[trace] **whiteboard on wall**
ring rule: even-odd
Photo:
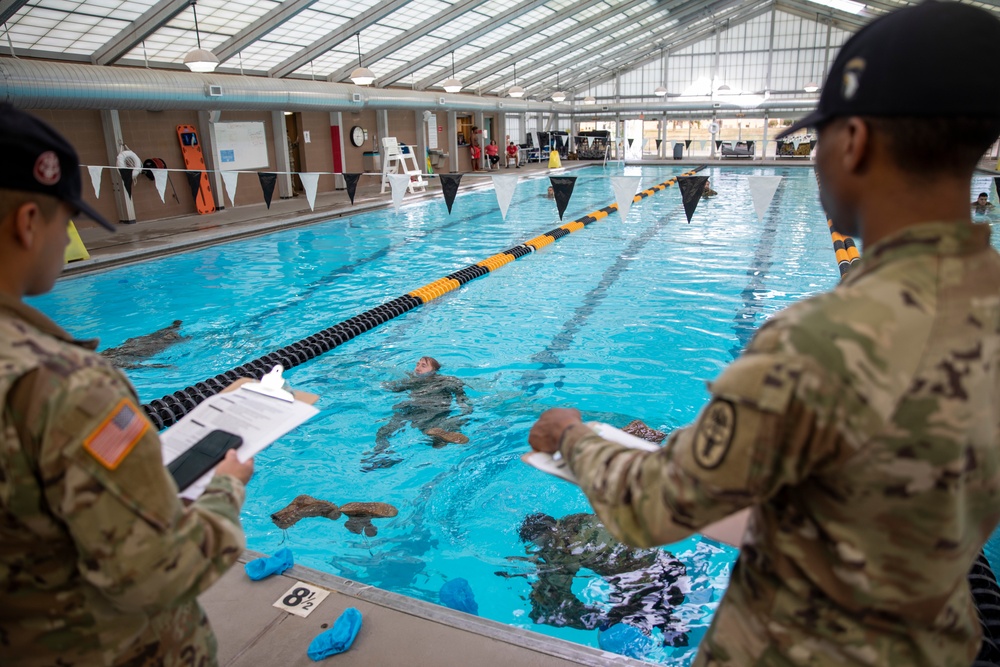
[[[251,170],[269,167],[267,150],[265,126],[263,122],[229,122],[214,124],[217,155],[220,170]]]

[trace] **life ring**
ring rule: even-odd
[[[151,169],[166,169],[167,167],[165,161],[161,158],[149,158],[143,162],[142,165],[143,169],[142,173],[150,180],[154,180],[154,176]]]
[[[710,134],[714,135],[718,133],[720,129],[719,123],[712,121],[709,125],[709,130]]]
[[[118,154],[116,161],[116,166],[120,169],[131,169],[133,181],[142,171],[142,161],[135,152],[125,149]]]

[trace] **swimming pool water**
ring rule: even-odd
[[[591,418],[621,426],[636,418],[664,431],[689,423],[708,397],[705,387],[740,350],[767,316],[803,297],[835,286],[838,272],[811,169],[716,167],[705,170],[719,196],[702,202],[688,225],[675,187],[634,204],[624,223],[616,213],[285,373],[295,387],[320,394],[320,414],[258,456],[243,515],[250,548],[265,552],[291,546],[297,563],[432,602],[446,580],[467,578],[484,617],[597,647],[600,632],[532,622],[531,586],[538,580],[531,549],[517,535],[525,516],[539,511],[558,518],[590,509],[577,488],[521,464],[528,430],[541,410],[572,404]],[[284,231],[59,282],[51,294],[30,301],[80,338],[101,336],[101,350],[182,320],[181,332],[189,337],[127,373],[146,402],[249,361],[560,225],[545,179],[522,180],[504,222],[491,189],[461,192],[450,217],[440,199]],[[464,430],[471,443],[435,449],[413,428],[395,435],[391,446],[403,463],[364,473],[360,462],[401,396],[384,390],[382,382],[402,378],[421,355],[432,355],[465,383],[475,410]],[[646,646],[644,660],[688,665],[728,582],[736,550],[697,535],[664,548],[682,563],[684,600],[673,610],[681,646]],[[342,505],[351,501],[385,501],[400,509],[397,518],[373,520],[379,532],[372,537],[350,533],[341,519],[309,518],[282,532],[269,517],[301,493]],[[580,177],[564,219],[571,220],[615,201],[608,178],[623,169],[588,168],[571,173]],[[572,593],[583,603],[607,611],[613,593],[606,579],[585,566],[572,579]],[[785,177],[763,221],[755,219],[745,176],[778,174]],[[681,167],[625,167],[647,187],[682,172]],[[989,188],[989,179],[976,179],[972,193]]]

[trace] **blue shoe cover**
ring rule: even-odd
[[[478,605],[475,600],[473,592],[467,580],[463,578],[456,578],[445,583],[441,588],[439,594],[439,599],[443,605],[452,609],[475,615],[478,615]]]
[[[263,579],[274,574],[280,574],[293,566],[293,555],[290,549],[286,548],[282,548],[275,552],[274,556],[259,558],[245,564],[245,570],[250,579],[255,581]]]
[[[606,651],[638,659],[642,659],[644,655],[654,647],[653,640],[634,627],[623,623],[619,623],[599,632],[598,637],[600,648]]]
[[[362,614],[355,608],[351,607],[344,610],[332,627],[315,637],[308,648],[307,654],[313,661],[318,661],[330,656],[341,653],[350,648],[362,624]]]

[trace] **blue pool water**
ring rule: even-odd
[[[688,225],[675,187],[637,203],[624,223],[616,213],[285,373],[295,387],[321,395],[319,415],[260,454],[242,517],[251,548],[268,553],[288,545],[300,564],[435,603],[445,581],[468,579],[483,617],[597,647],[599,631],[532,622],[531,592],[538,579],[531,549],[517,535],[525,516],[542,511],[558,519],[590,508],[577,488],[521,464],[528,430],[540,411],[555,406],[576,405],[590,418],[622,426],[634,418],[665,431],[691,422],[708,396],[705,386],[740,350],[767,316],[805,296],[834,287],[839,277],[812,170],[805,168],[725,168],[706,169],[719,196],[702,202]],[[80,338],[101,336],[101,350],[182,320],[181,332],[189,337],[127,373],[146,402],[233,368],[558,226],[555,203],[545,197],[547,179],[521,181],[505,222],[491,190],[463,192],[450,217],[439,199],[332,221],[67,280],[33,303]],[[402,378],[421,355],[432,355],[465,384],[475,410],[463,429],[471,443],[435,449],[413,428],[395,435],[391,446],[403,463],[364,473],[360,462],[401,396],[384,390],[382,382]],[[664,549],[682,564],[677,582],[684,598],[673,611],[678,646],[649,645],[640,655],[649,661],[688,665],[727,584],[736,550],[696,535]],[[374,520],[379,533],[371,538],[349,532],[342,519],[309,518],[282,532],[269,517],[301,493],[333,502],[382,501],[398,507],[398,517]],[[572,172],[580,177],[564,220],[572,220],[615,201],[607,176],[622,174],[620,169],[589,168]],[[584,566],[572,579],[572,595],[590,607],[608,611],[613,592],[606,579]],[[763,222],[753,213],[745,176],[778,174],[785,178]],[[680,167],[624,168],[650,186],[681,172]],[[973,183],[973,193],[989,187],[984,177]]]

